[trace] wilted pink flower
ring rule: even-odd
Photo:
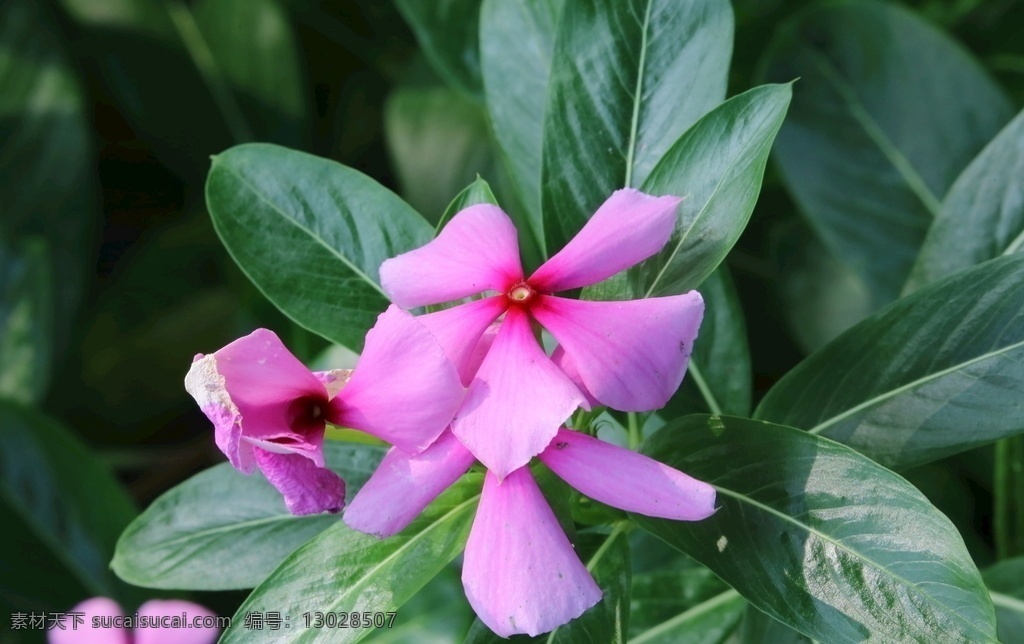
[[[496,295],[417,318],[433,332],[457,366],[469,389],[452,425],[455,436],[500,479],[524,465],[548,446],[557,431],[578,406],[588,407],[591,401],[624,411],[645,411],[661,408],[680,385],[703,313],[703,300],[696,291],[676,296],[617,302],[582,301],[550,295],[599,282],[655,254],[666,244],[675,226],[676,197],[653,197],[631,189],[615,191],[574,238],[527,279],[520,264],[516,229],[507,215],[494,205],[474,205],[458,213],[431,243],[384,262],[380,270],[382,286],[396,304],[408,308],[451,301],[492,290]],[[473,378],[470,361],[482,333],[503,314],[500,329]],[[543,325],[560,344],[550,359],[534,337],[531,318]]]
[[[447,426],[465,394],[457,372],[432,334],[411,315],[393,306],[380,316],[366,337],[364,350],[354,370],[313,374],[286,349],[275,333],[261,328],[209,355],[197,356],[185,380],[186,388],[215,426],[216,443],[236,469],[249,474],[258,466],[267,478],[283,495],[290,512],[297,515],[340,510],[344,503],[344,481],[325,466],[322,448],[326,422],[367,432],[413,454],[429,446]]]
[[[502,481],[488,471],[479,505],[465,550],[463,580],[466,595],[479,618],[494,632],[505,637],[518,633],[536,634],[549,631],[577,617],[600,600],[602,593],[576,554],[526,466],[510,472]],[[539,457],[553,472],[588,497],[627,511],[674,520],[700,520],[714,513],[715,489],[651,458],[563,427]],[[393,448],[345,511],[344,520],[352,528],[384,538],[397,533],[471,466],[475,458],[450,431],[445,431],[434,445],[414,456]]]
[[[218,639],[219,629],[214,623],[216,616],[203,606],[190,602],[178,600],[152,600],[142,605],[135,615],[125,616],[121,608],[113,599],[97,597],[82,602],[73,608],[58,625],[48,631],[49,644],[211,644]]]

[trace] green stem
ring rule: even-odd
[[[627,428],[628,432],[628,445],[631,450],[636,450],[642,439],[641,430],[638,415],[634,412],[628,412],[627,416],[628,420],[628,424]]]

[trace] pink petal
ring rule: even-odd
[[[301,443],[306,431],[322,430],[324,421],[306,417],[312,408],[320,409],[327,403],[327,393],[323,384],[296,358],[284,346],[276,334],[266,329],[258,329],[249,335],[239,339],[210,355],[197,356],[185,379],[186,389],[196,400],[202,410],[214,424],[216,443],[235,467],[245,472],[251,472],[254,464],[251,446],[241,439],[245,437],[266,441],[280,441],[284,444]]]
[[[467,598],[479,618],[493,631],[504,638],[519,633],[534,635],[549,631],[577,617],[600,600],[602,593],[578,557],[527,468],[521,468],[509,474],[500,484],[496,476],[489,472],[486,477],[479,506],[466,547],[462,578]]]
[[[561,429],[551,444],[539,457],[557,475],[588,497],[620,509],[650,516],[678,520],[701,520],[714,513],[716,492],[714,488],[658,461],[575,431]]]
[[[528,463],[530,459],[547,447],[561,425],[585,400],[568,379],[544,354],[533,335],[528,318],[518,307],[508,311],[491,347],[471,384],[465,400],[452,424],[454,433],[475,456],[501,479],[510,472]]]
[[[448,302],[489,290],[503,291],[523,278],[519,255],[517,233],[513,223],[500,208],[486,203],[467,207],[454,216],[435,239],[422,247],[385,261],[380,268],[381,285],[392,301],[405,308]]]
[[[567,245],[545,263],[530,277],[529,282],[536,290],[549,293],[577,288],[599,282],[657,253],[668,241],[675,227],[677,206],[682,200],[675,196],[654,197],[629,188],[615,191]]]
[[[344,521],[351,528],[382,538],[396,534],[405,528],[425,507],[469,469],[475,459],[450,431],[445,431],[434,444],[419,454],[410,455],[397,448],[392,448],[369,479],[345,510]]]
[[[424,325],[435,337],[458,370],[464,385],[468,385],[480,364],[480,360],[473,360],[474,356],[480,354],[475,349],[480,338],[492,323],[505,311],[504,297],[496,296],[480,300],[472,301],[455,307],[416,317],[417,321]]]
[[[329,404],[327,419],[332,423],[364,431],[391,443],[408,452],[419,452],[431,444],[449,424],[465,393],[456,369],[432,334],[410,314],[393,305],[379,317],[377,324],[367,334],[364,350],[346,386]]]
[[[146,617],[149,622],[156,620],[161,624],[168,625],[157,628],[134,628],[134,644],[211,644],[217,640],[220,629],[214,626],[203,626],[217,616],[203,606],[191,602],[179,600],[152,600],[143,604],[138,611],[139,617]],[[188,627],[192,623],[196,627]]]
[[[574,364],[580,377],[591,395],[605,405],[621,411],[649,411],[663,407],[679,386],[683,378],[703,314],[703,300],[696,290],[682,295],[621,302],[597,302],[541,296],[530,311],[556,338]]]
[[[560,345],[556,347],[551,356],[552,362],[569,378],[584,397],[591,408],[597,406],[603,406],[600,402],[596,400],[583,383],[582,379],[573,360]]]
[[[50,644],[130,644],[131,640],[127,629],[93,627],[92,617],[114,618],[123,616],[122,608],[113,600],[103,597],[96,597],[81,602],[69,611],[62,621],[64,628],[56,627],[47,631],[47,639]],[[77,618],[70,613],[82,613]]]
[[[255,459],[268,481],[281,492],[289,512],[294,515],[318,514],[325,511],[333,513],[339,512],[344,507],[345,489],[344,481],[332,470],[317,466],[310,459],[298,454],[273,453],[262,449],[254,449]]]

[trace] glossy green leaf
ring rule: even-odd
[[[201,0],[190,7],[202,41],[191,45],[200,49],[207,48],[212,58],[210,63],[222,77],[238,106],[239,117],[252,132],[252,139],[299,147],[303,144],[305,127],[310,111],[299,58],[300,48],[292,33],[287,14],[277,0]]]
[[[1024,435],[1019,435],[996,442],[993,488],[993,528],[997,557],[1002,559],[1024,555],[1024,514],[1020,510],[1024,501]]]
[[[481,94],[479,38],[480,8],[481,0],[435,0],[431,2],[423,2],[419,0],[396,0],[395,3],[414,32],[421,48],[435,70],[452,87],[473,98],[479,99]]]
[[[544,119],[542,161],[542,207],[548,252],[561,248],[579,229],[613,191],[626,186],[640,187],[665,153],[688,128],[724,98],[727,74],[732,48],[733,22],[730,4],[714,0],[593,0],[565,4],[558,27]]]
[[[919,491],[899,476],[845,446],[796,429],[752,420],[715,416],[691,416],[666,426],[645,442],[643,453],[716,486],[718,511],[710,518],[695,522],[678,522],[633,515],[636,524],[706,565],[756,607],[806,635],[828,641],[994,641],[995,619],[989,596],[957,530]]]
[[[281,561],[299,546],[340,521],[337,515],[324,514],[295,517],[287,511],[280,493],[259,474],[244,475],[225,463],[204,471],[167,492],[151,504],[125,531],[118,542],[112,568],[121,578],[135,585],[157,588],[197,590],[253,589],[274,570]],[[326,464],[346,480],[346,495],[349,500],[373,472],[385,452],[383,447],[343,443],[327,440],[324,444]]]
[[[565,0],[483,0],[480,21],[480,54],[487,109],[497,142],[503,153],[527,216],[534,238],[544,240],[541,212],[541,174],[544,113],[558,17]]]
[[[49,255],[45,243],[37,239],[23,242],[19,249],[7,246],[0,241],[0,397],[25,403],[37,402],[45,392],[49,381],[52,344],[53,307],[54,302]]]
[[[359,611],[380,612],[396,611],[464,549],[479,496],[480,477],[469,475],[437,498],[403,533],[382,540],[350,529],[340,521],[291,554],[248,598],[237,611],[231,628],[224,633],[220,642],[278,642],[282,634],[271,630],[245,629],[244,617],[247,613],[277,611],[290,617],[289,642],[320,642],[326,637],[335,642],[357,642],[373,628],[317,628],[305,622],[301,615],[314,612],[331,613]]]
[[[983,571],[983,578],[989,589],[996,612],[998,634],[1001,642],[1009,643],[1018,641],[1024,630],[1024,557],[1016,557],[999,562]]]
[[[684,293],[699,286],[722,261],[744,229],[756,202],[766,162],[775,136],[785,116],[791,93],[790,85],[770,85],[752,89],[727,101],[704,116],[670,148],[640,188],[649,194],[682,196],[676,229],[664,249],[644,262],[586,291],[584,296],[596,299],[624,299]]]
[[[1024,111],[997,135],[960,175],[950,189],[926,237],[905,289],[908,293],[946,275],[998,256],[1024,252],[1024,194],[1020,179],[1024,174]]]
[[[239,266],[261,291],[286,314],[302,326],[350,349],[361,351],[364,335],[389,303],[379,284],[378,268],[385,259],[420,246],[433,238],[430,225],[393,193],[361,173],[328,160],[264,143],[238,146],[214,158],[206,186],[207,205],[219,236]]]
[[[1024,255],[995,260],[946,278],[890,305],[854,327],[794,368],[767,393],[755,413],[756,417],[797,427],[843,442],[891,467],[909,467],[1024,431],[1024,407],[1020,403],[1024,381]]]
[[[630,638],[630,644],[672,644],[683,641],[694,644],[718,644],[726,641],[736,629],[743,615],[746,603],[736,591],[728,590],[696,604],[687,610],[641,632]]]
[[[948,188],[964,167],[1011,117],[1009,102],[987,73],[954,41],[903,7],[891,3],[857,0],[819,3],[791,18],[778,30],[764,61],[764,78],[773,81],[789,81],[799,77],[790,114],[779,135],[776,157],[789,190],[820,237],[854,270],[863,277],[881,303],[898,297],[926,232]]]
[[[133,592],[116,578],[107,566],[118,536],[136,514],[131,501],[110,472],[66,429],[40,413],[16,403],[0,400],[0,501],[30,528],[36,542],[48,550],[45,568],[62,568],[69,571],[91,594],[128,599],[134,598]],[[11,580],[5,576],[3,586],[13,583],[16,591],[22,584],[27,588],[35,583],[31,579]],[[4,548],[4,556],[24,556]]]
[[[385,108],[385,134],[402,193],[411,206],[432,222],[438,221],[453,196],[478,176],[494,179],[498,171],[489,136],[484,110],[476,104],[445,87],[407,87],[397,89],[390,95]]]
[[[85,268],[92,252],[93,214],[95,210],[94,161],[90,137],[91,121],[83,101],[83,92],[74,70],[62,52],[63,40],[44,4],[31,0],[9,0],[0,4],[0,93],[0,244],[21,250],[29,237],[45,239],[50,273],[55,276],[51,298],[53,356],[62,358],[72,331],[86,273]]]
[[[746,603],[711,571],[643,530],[636,530],[629,535],[633,551],[634,570],[632,581],[630,616],[630,642],[662,642],[666,644],[682,641],[710,644],[720,642],[736,629]]]
[[[371,644],[405,644],[411,642],[443,643],[453,641],[455,634],[461,634],[470,628],[475,618],[473,611],[466,599],[459,567],[453,563],[444,569],[400,608],[393,626],[374,630],[362,641]]]
[[[435,230],[439,232],[450,219],[460,211],[470,206],[480,204],[486,204],[499,205],[488,183],[482,179],[478,177],[474,182],[462,190],[448,206],[439,221]]]
[[[740,640],[742,644],[810,644],[814,641],[810,639],[757,609],[748,605],[744,615],[740,632]]]

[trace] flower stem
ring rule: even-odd
[[[642,440],[641,429],[637,413],[633,412],[629,412],[627,415],[628,421],[627,432],[628,430],[628,447],[632,450],[636,450]]]

